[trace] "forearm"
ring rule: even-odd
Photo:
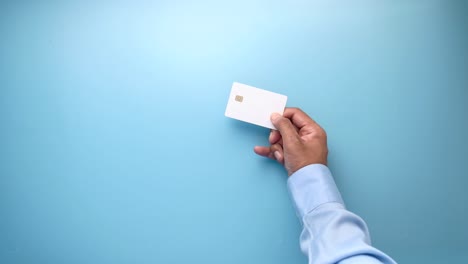
[[[355,263],[395,263],[392,259],[380,251],[371,246],[370,237],[365,222],[358,216],[346,210],[339,192],[327,167],[323,165],[315,164],[303,168],[292,175],[288,181],[288,185],[298,216],[301,220],[303,225],[300,242],[302,252],[308,256],[310,264],[315,263],[340,263],[344,264]]]

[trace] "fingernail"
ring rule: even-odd
[[[280,155],[279,151],[275,151],[274,154],[274,155],[276,159],[276,160],[280,161],[281,157],[281,153]]]
[[[273,113],[271,116],[271,120],[274,121],[280,118],[282,116],[278,113]]]

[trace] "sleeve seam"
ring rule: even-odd
[[[334,204],[332,203],[338,204],[342,206],[343,206],[343,210],[344,208],[344,204],[343,204],[339,201],[327,201],[329,202],[325,202],[320,204],[316,206],[310,210],[304,213],[303,218],[319,208],[320,207],[327,204]]]

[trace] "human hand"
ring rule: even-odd
[[[286,108],[282,116],[277,113],[271,114],[271,120],[273,124],[278,130],[272,130],[269,137],[270,146],[255,146],[254,151],[256,154],[274,159],[284,166],[287,171],[289,176],[301,168],[311,164],[322,164],[327,165],[327,157],[328,153],[326,132],[318,124],[299,108]]]

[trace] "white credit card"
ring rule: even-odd
[[[276,113],[283,114],[287,100],[287,96],[235,82],[232,85],[231,91],[225,113],[225,116],[264,127],[275,129],[270,120],[271,113]]]

